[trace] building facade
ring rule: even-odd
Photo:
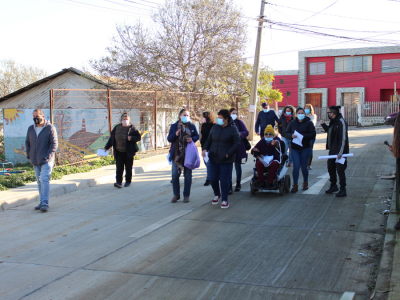
[[[273,89],[279,89],[283,94],[283,101],[280,106],[288,104],[296,106],[303,106],[307,103],[311,103],[316,108],[324,108],[334,105],[349,106],[361,104],[368,102],[386,102],[394,100],[394,87],[397,83],[397,95],[400,94],[400,46],[391,46],[387,47],[378,47],[305,51],[299,52],[299,70],[283,71],[274,71]]]

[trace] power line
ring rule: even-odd
[[[315,13],[309,17],[301,21],[297,22],[298,23],[304,22],[305,21],[311,18],[320,13],[321,13],[329,8],[338,2],[340,0],[336,0],[336,1],[332,3],[332,4],[327,7],[323,9],[318,12]]]

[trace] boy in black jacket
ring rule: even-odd
[[[340,112],[340,106],[329,106],[328,116],[330,120],[329,126],[322,121],[321,124],[325,132],[327,132],[327,138],[326,149],[329,149],[329,155],[337,155],[340,160],[343,154],[349,154],[348,126],[341,113]],[[328,159],[327,166],[331,184],[330,188],[325,193],[330,194],[336,192],[336,197],[342,197],[346,196],[346,182],[345,171],[347,167],[347,159],[344,164],[336,163],[336,159]],[[336,171],[339,177],[340,190],[338,189]]]

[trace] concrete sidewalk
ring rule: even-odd
[[[115,181],[116,167],[115,165],[109,165],[89,172],[66,175],[61,180],[52,180],[50,187],[50,196],[51,198],[83,189]],[[39,195],[36,182],[32,182],[27,184],[24,186],[0,192],[0,205],[3,210],[27,204],[35,201],[39,202]],[[164,153],[156,156],[134,161],[133,171],[133,175],[140,174],[160,169],[168,166],[169,164]]]

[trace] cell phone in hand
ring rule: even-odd
[[[384,143],[385,145],[390,146],[388,142],[389,141],[384,141]]]

